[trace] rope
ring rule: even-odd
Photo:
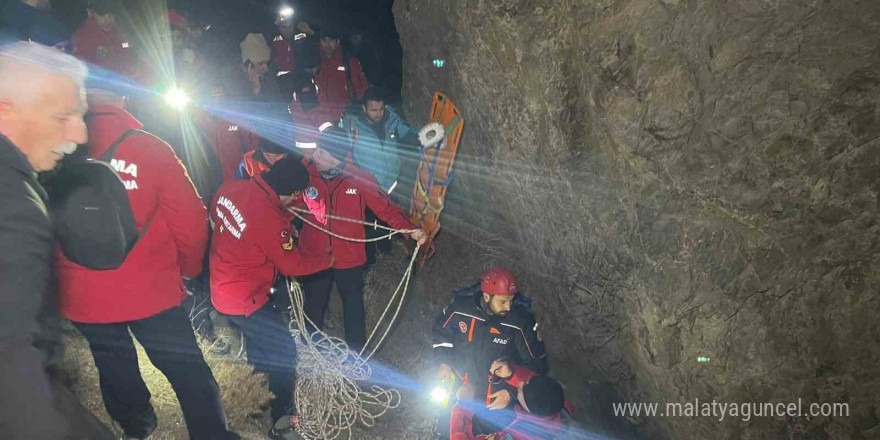
[[[402,278],[384,311],[359,354],[359,357],[363,357],[365,351],[370,344],[383,319],[384,319],[395,300],[403,285],[403,291],[393,316],[380,340],[369,354],[362,361],[364,365],[376,352],[390,332],[403,304],[411,277],[413,268],[421,245],[417,243],[408,266]]]
[[[395,291],[361,351],[357,354],[351,351],[343,339],[331,336],[316,327],[303,311],[304,297],[300,284],[293,278],[288,278],[288,292],[291,302],[291,319],[289,328],[297,344],[297,372],[296,399],[300,422],[296,431],[307,440],[316,439],[333,440],[346,431],[348,440],[352,438],[351,427],[359,421],[368,428],[374,426],[376,418],[399,406],[402,399],[398,390],[371,385],[368,390],[364,387],[373,373],[367,363],[382,345],[394,324],[402,307],[412,274],[413,266],[419,250],[417,244],[409,265]],[[371,240],[357,239],[336,234],[317,225],[304,218],[299,213],[309,211],[291,207],[287,209],[308,224],[336,238],[356,242],[366,242],[384,239],[400,233],[411,233],[416,230],[398,230],[358,220],[328,215],[328,218],[382,228],[391,231],[386,236]],[[397,306],[391,319],[378,342],[367,350],[396,299]],[[307,334],[307,324],[316,329],[315,333]]]
[[[347,439],[352,439],[351,427],[359,421],[367,427],[375,426],[375,419],[384,415],[387,411],[398,407],[401,401],[400,393],[394,389],[386,389],[374,385],[364,390],[361,385],[371,377],[371,368],[350,351],[344,340],[331,336],[319,330],[306,337],[301,336],[306,328],[306,322],[315,326],[303,312],[303,293],[298,282],[289,278],[288,289],[291,299],[291,331],[297,343],[297,373],[296,396],[297,408],[300,415],[297,431],[306,440],[318,439],[334,440],[347,430]]]
[[[366,226],[371,226],[377,229],[384,229],[390,231],[390,233],[382,236],[370,239],[361,239],[342,236],[327,229],[305,218],[299,213],[312,213],[309,210],[295,207],[289,207],[286,209],[307,224],[327,234],[336,238],[348,241],[362,243],[375,242],[390,238],[397,234],[410,234],[418,230],[417,229],[399,230],[388,227],[378,224],[378,221],[371,223],[358,220],[326,214],[325,217],[336,220],[359,224]]]

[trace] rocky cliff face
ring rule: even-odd
[[[592,430],[608,429],[620,436],[680,439],[880,439],[880,284],[878,206],[880,177],[880,2],[852,0],[396,0],[394,11],[404,50],[404,98],[410,120],[424,122],[433,90],[445,91],[463,110],[467,123],[453,187],[448,200],[438,253],[456,253],[453,243],[465,243],[475,252],[489,252],[486,262],[506,261],[521,274],[523,286],[533,297],[553,361],[554,374],[564,382]],[[849,404],[849,417],[695,417],[613,417],[610,402],[796,402]],[[447,61],[441,69],[431,64],[435,58]],[[479,268],[462,268],[473,276]]]

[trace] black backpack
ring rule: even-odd
[[[90,269],[99,270],[116,269],[122,264],[139,237],[132,210],[124,183],[109,163],[121,142],[131,135],[145,132],[138,130],[128,130],[97,160],[90,159],[65,165],[48,180],[49,207],[56,239],[66,257],[75,263]]]
[[[296,35],[291,43],[292,50],[295,55],[296,68],[304,70],[319,67],[321,58],[319,37],[300,32]]]

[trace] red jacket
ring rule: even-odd
[[[303,195],[303,201],[312,213],[304,217],[337,234],[347,237],[361,239],[365,238],[365,230],[362,224],[327,218],[325,214],[364,221],[367,206],[381,219],[396,229],[415,229],[401,210],[379,187],[373,176],[348,162],[341,176],[331,179],[323,179],[313,164],[309,165],[310,179],[309,186]],[[299,235],[300,248],[308,254],[316,253],[320,255],[330,253],[334,258],[333,268],[346,269],[360,266],[366,263],[365,247],[363,243],[348,241],[333,237],[305,223]]]
[[[272,46],[272,57],[275,67],[282,72],[289,72],[294,70],[295,62],[294,54],[292,46],[282,35],[278,35],[273,39]]]
[[[200,125],[212,150],[218,159],[222,176],[222,183],[232,180],[241,162],[244,155],[257,149],[259,144],[259,137],[248,131],[243,127],[224,119],[210,115],[205,115],[200,121]]]
[[[510,425],[498,433],[478,436],[473,435],[472,424],[473,413],[463,405],[455,404],[452,409],[452,415],[450,423],[450,440],[487,440],[494,439],[498,440],[507,439],[509,434],[511,440],[537,440],[551,438],[561,433],[563,429],[562,421],[560,413],[544,417],[532,415],[518,405],[514,409],[517,416]],[[519,383],[527,380],[537,374],[533,371],[521,366],[511,365],[513,375],[505,381],[512,387],[518,387]]]
[[[328,108],[337,110],[339,114],[353,103],[349,88],[346,70],[350,68],[351,84],[354,90],[355,99],[361,99],[369,84],[367,79],[358,60],[352,55],[349,59],[349,66],[344,66],[342,52],[339,48],[335,54],[328,58],[322,58],[315,80],[319,104]]]
[[[544,417],[531,415],[520,406],[515,406],[516,417],[512,423],[501,431],[493,434],[475,436],[472,432],[472,424],[473,412],[461,405],[457,404],[453,406],[450,426],[451,440],[538,440],[554,438],[563,432],[563,427],[560,414]]]
[[[117,29],[111,32],[105,31],[99,27],[97,21],[93,18],[88,18],[81,24],[72,37],[73,46],[72,51],[73,55],[92,64],[129,76],[134,76],[134,65],[130,42],[125,34]]]
[[[310,258],[303,257],[294,242],[290,223],[293,216],[282,209],[279,197],[258,174],[249,180],[232,180],[221,186],[211,206],[210,215],[214,229],[210,257],[210,276],[212,303],[218,311],[225,314],[249,316],[269,301],[269,294],[278,272],[287,276],[303,276],[329,268],[329,254],[311,254]]]
[[[137,134],[128,136],[119,146],[111,163],[126,184],[138,231],[148,226],[119,269],[98,271],[87,269],[66,259],[61,252],[57,252],[59,287],[59,310],[62,316],[75,322],[92,323],[110,323],[137,320],[152,316],[180,304],[185,297],[181,276],[193,277],[201,273],[208,234],[205,209],[183,165],[169,145],[152,135]],[[93,158],[100,157],[127,129],[141,129],[141,124],[123,109],[110,106],[94,106],[87,116],[89,135],[88,154]]]

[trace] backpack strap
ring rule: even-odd
[[[120,144],[130,136],[138,134],[143,135],[148,134],[146,131],[138,129],[129,129],[122,134],[101,156],[98,160],[109,163],[113,158]],[[150,226],[155,216],[155,214],[148,219],[143,228],[137,230],[138,240],[144,236]]]
[[[129,129],[122,134],[113,144],[111,144],[102,156],[97,159],[109,163],[113,158],[117,149],[122,142],[127,138],[132,135],[137,134],[147,134],[145,131],[136,129]]]

